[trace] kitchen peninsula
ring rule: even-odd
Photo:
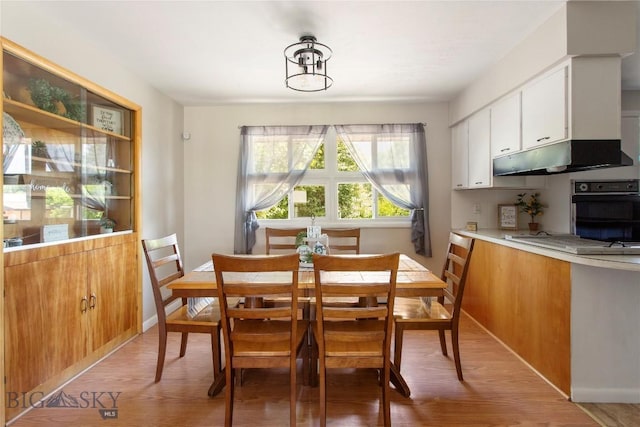
[[[529,364],[551,383],[575,402],[603,402],[640,403],[640,281],[640,255],[579,255],[525,244],[505,239],[505,234],[514,234],[503,230],[481,230],[474,232],[460,230],[456,232],[477,239],[470,267],[463,309]]]

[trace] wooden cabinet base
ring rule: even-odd
[[[571,394],[571,344],[570,340],[571,286],[570,263],[478,240],[475,245],[467,281],[463,306],[465,311],[527,362],[550,382],[567,395]]]
[[[140,322],[138,318],[139,294],[137,252],[137,235],[133,233],[12,252],[4,254],[5,312],[5,417],[7,422],[39,402],[42,398],[138,333]]]

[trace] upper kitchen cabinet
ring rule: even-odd
[[[464,189],[468,188],[468,174],[469,166],[468,161],[469,157],[468,148],[468,122],[466,120],[452,127],[452,189]]]
[[[3,200],[4,246],[17,246],[68,240],[113,231],[130,231],[135,229],[136,202],[135,167],[137,128],[139,124],[139,108],[119,97],[3,39]]]
[[[541,145],[567,139],[567,108],[566,85],[566,66],[562,68],[524,88],[522,92],[522,148],[526,149]]]
[[[544,184],[542,177],[529,177],[521,176],[507,177],[493,176],[491,149],[493,143],[492,134],[492,111],[487,108],[452,127],[452,189],[457,190],[488,188],[538,188]]]
[[[490,109],[484,109],[470,117],[468,121],[468,149],[469,161],[468,176],[469,188],[473,188],[490,187],[492,179],[491,166],[490,129]]]
[[[491,153],[492,157],[510,154],[521,150],[521,97],[519,91],[497,102],[490,107],[491,115],[490,121],[491,145]]]
[[[621,136],[621,60],[619,56],[585,56],[572,59],[536,79],[522,88],[522,149],[527,149],[564,140],[619,140]]]

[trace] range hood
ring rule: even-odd
[[[559,173],[565,173],[603,168],[627,166],[633,165],[633,160],[621,150],[621,140],[568,140],[561,142],[539,147],[498,158],[493,160],[493,176],[523,175],[545,175]]]

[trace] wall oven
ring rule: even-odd
[[[590,181],[572,180],[571,233],[584,238],[612,242],[640,242],[640,180],[635,178],[630,180],[606,180]]]

